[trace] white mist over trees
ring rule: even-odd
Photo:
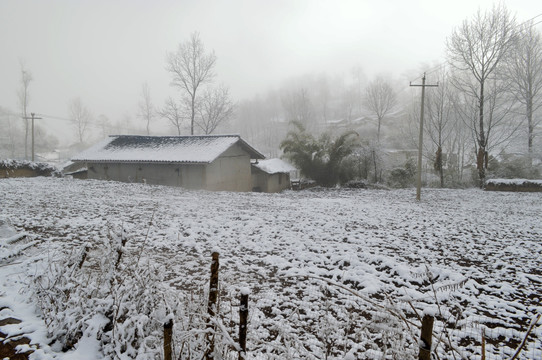
[[[347,175],[356,180],[409,186],[409,182],[396,178],[411,171],[411,159],[416,155],[420,109],[419,89],[409,88],[408,83],[419,81],[418,75],[425,72],[428,82],[439,86],[426,90],[424,138],[424,184],[440,187],[481,185],[485,178],[513,173],[523,177],[540,176],[535,167],[542,162],[540,132],[542,101],[542,43],[540,31],[532,20],[519,24],[504,5],[497,5],[492,8],[479,10],[450,32],[446,46],[446,62],[421,67],[393,78],[389,73],[366,74],[362,65],[334,68],[332,72],[307,71],[287,79],[268,89],[257,88],[249,98],[234,99],[235,90],[221,83],[220,57],[229,54],[219,54],[205,45],[204,37],[197,32],[188,35],[156,65],[170,80],[170,93],[160,94],[160,86],[167,88],[168,83],[159,84],[151,74],[145,74],[134,88],[132,105],[120,116],[113,116],[91,102],[93,97],[79,91],[86,103],[71,101],[63,114],[55,114],[72,132],[72,154],[100,139],[111,134],[181,135],[223,133],[237,133],[268,157],[280,157],[284,155],[280,145],[295,128],[294,122],[303,126],[304,131],[318,141],[324,133],[333,142],[342,134],[352,131],[359,135],[357,146],[343,163],[353,167]],[[29,107],[39,95],[35,90],[41,78],[19,61],[17,87],[12,90],[19,96],[15,112],[3,106],[0,112],[1,140],[0,155],[4,157],[28,158],[31,133],[28,118],[32,111],[44,118],[36,123],[36,133],[41,135],[36,144],[38,151],[49,151],[59,142],[45,132],[50,118]],[[528,162],[516,161],[522,154],[528,157]]]
[[[502,3],[486,11],[481,10],[452,31],[447,44],[447,62],[438,65],[428,72],[428,78],[439,86],[426,91],[426,115],[424,152],[425,164],[425,182],[442,187],[448,186],[483,185],[487,176],[504,176],[513,173],[521,177],[539,176],[539,171],[531,165],[542,161],[539,144],[533,143],[540,123],[540,109],[542,105],[540,32],[532,26],[532,21],[519,25]],[[419,128],[419,95],[407,96],[405,79],[393,80],[381,75],[368,80],[358,66],[348,72],[336,74],[303,75],[285,82],[277,89],[241,102],[232,129],[242,129],[242,135],[270,156],[280,156],[276,145],[289,134],[291,142],[290,122],[301,124],[305,130],[314,136],[328,132],[337,134],[354,129],[360,136],[360,147],[349,156],[353,159],[358,153],[358,170],[353,178],[392,182],[392,173],[399,174],[396,168],[411,171],[409,160],[417,149],[416,139]],[[526,152],[531,156],[526,164],[512,159]]]
[[[507,72],[509,79],[510,90],[513,95],[515,100],[521,104],[523,108],[519,110],[520,114],[526,117],[527,123],[527,140],[528,152],[532,158],[533,152],[533,142],[535,135],[535,129],[541,124],[541,116],[535,117],[535,115],[542,105],[542,36],[533,26],[532,20],[521,25],[518,31],[518,38],[512,52],[513,55],[508,59]]]

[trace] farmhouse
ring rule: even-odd
[[[251,175],[251,159],[255,160],[264,159],[263,155],[248,144],[237,135],[174,136],[135,136],[117,135],[112,136],[74,157],[72,161],[87,163],[88,179],[99,179],[176,186],[191,189],[200,189],[218,191],[251,191],[253,187]]]
[[[270,192],[278,192],[290,188],[290,174],[298,170],[296,168],[280,159],[269,159],[258,161],[252,164],[253,191],[272,193]]]

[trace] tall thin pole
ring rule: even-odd
[[[425,91],[425,87],[429,86],[430,87],[435,87],[439,85],[426,85],[426,74],[424,73],[422,80],[422,85],[416,85],[410,84],[410,86],[422,86],[421,103],[420,119],[419,136],[418,161],[417,166],[417,183],[416,200],[420,202],[421,196],[421,184],[422,162],[423,135],[424,113],[424,105]]]
[[[32,136],[32,155],[31,159],[33,163],[34,162],[35,146],[34,147],[35,142],[34,131],[34,120],[37,119],[43,119],[40,117],[35,116],[35,113],[31,113],[31,117],[25,116],[24,115],[23,119],[30,119],[32,120],[31,124]]]
[[[32,123],[32,157],[31,161],[34,162],[35,147],[34,134],[34,125],[35,113],[31,113]]]
[[[422,89],[420,119],[419,139],[419,143],[417,169],[418,169],[417,174],[417,183],[416,200],[420,201],[421,197],[421,179],[422,157],[423,135],[424,113],[425,84],[426,78],[425,73],[422,79]]]

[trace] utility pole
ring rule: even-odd
[[[37,119],[42,119],[41,117],[37,117],[36,118],[35,113],[31,113],[31,117],[28,117],[26,116],[22,118],[27,120],[30,119],[32,120],[31,126],[32,132],[32,156],[31,161],[34,162],[34,153],[35,155],[34,146],[34,120]]]
[[[421,179],[422,157],[423,135],[424,113],[424,107],[425,87],[438,87],[438,84],[432,85],[428,85],[424,82],[426,82],[426,74],[424,73],[422,80],[422,85],[414,85],[410,82],[410,86],[422,87],[421,104],[420,128],[419,131],[419,142],[417,172],[417,185],[416,200],[420,202],[421,196]]]

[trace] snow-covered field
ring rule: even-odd
[[[414,190],[312,190],[275,194],[187,191],[177,188],[108,182],[45,178],[0,180],[0,219],[7,220],[16,231],[30,235],[25,240],[7,243],[15,235],[6,230],[0,244],[0,310],[0,318],[19,315],[23,323],[0,328],[3,333],[24,332],[43,345],[35,354],[35,358],[100,358],[95,346],[81,343],[69,352],[60,354],[55,346],[49,347],[44,322],[38,317],[29,294],[30,278],[44,262],[104,237],[112,227],[121,227],[132,235],[127,245],[144,249],[142,257],[163,267],[165,283],[180,299],[189,297],[208,284],[211,251],[220,252],[220,279],[224,293],[234,298],[242,288],[250,288],[248,358],[266,358],[336,359],[408,358],[417,353],[417,344],[410,334],[419,334],[419,330],[391,314],[403,314],[411,324],[420,324],[414,309],[421,315],[424,311],[436,313],[435,333],[443,338],[433,344],[442,358],[480,358],[481,333],[485,332],[487,358],[510,358],[522,340],[530,323],[542,310],[542,193],[515,193],[485,192],[478,189],[464,190],[423,189],[421,202],[415,202]],[[542,319],[533,329],[519,359],[542,359]],[[232,324],[238,309],[231,308]],[[461,353],[450,351],[449,344]]]

